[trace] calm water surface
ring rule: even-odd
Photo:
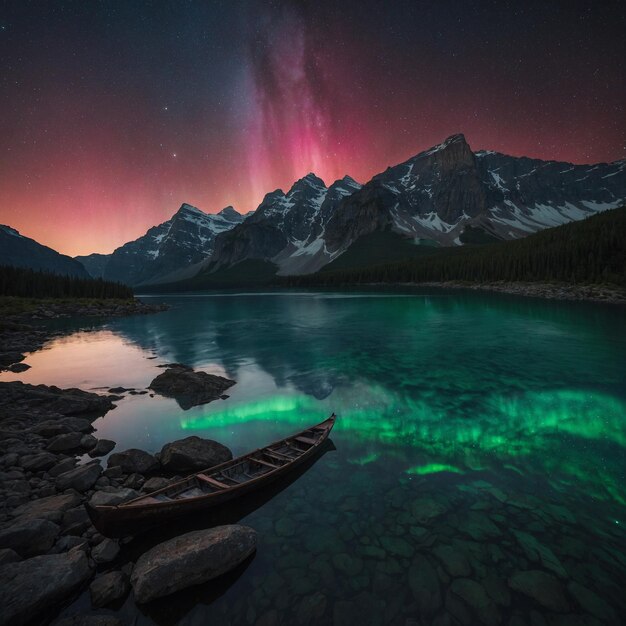
[[[542,301],[495,295],[443,291],[427,293],[252,293],[156,298],[172,305],[166,313],[122,319],[57,340],[25,360],[33,368],[20,375],[3,374],[0,379],[91,388],[119,386],[145,388],[160,371],[156,365],[176,361],[237,380],[227,399],[184,411],[170,398],[126,395],[114,410],[94,423],[96,435],[118,441],[117,451],[136,446],[156,453],[165,442],[193,434],[219,440],[239,454],[338,413],[331,446],[303,475],[239,509],[228,512],[226,521],[242,520],[260,533],[257,555],[226,578],[139,608],[129,598],[114,613],[136,624],[567,624],[617,624],[626,607],[623,594],[626,578],[626,317],[622,308]],[[158,538],[145,537],[126,547],[127,558]],[[88,593],[64,612],[90,608]],[[199,528],[208,520],[191,520]]]

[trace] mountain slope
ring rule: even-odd
[[[393,263],[334,271],[323,271],[311,276],[290,277],[288,284],[302,286],[389,282],[394,283],[444,281],[490,282],[497,281],[558,281],[570,283],[610,283],[626,287],[626,242],[622,234],[626,231],[626,206],[593,215],[583,220],[544,230],[521,239],[478,246],[440,248],[419,258]]]
[[[17,230],[5,225],[0,225],[0,265],[27,268],[46,271],[56,274],[84,278],[88,279],[89,275],[83,266],[77,261],[68,256],[60,254],[54,250],[20,234]]]
[[[390,231],[406,237],[408,242],[392,252],[383,250],[380,237],[372,239],[370,264],[407,252],[409,257],[423,252],[411,249],[410,242],[454,246],[520,238],[546,228],[582,219],[592,214],[619,206],[626,201],[626,160],[609,164],[579,165],[509,156],[490,151],[473,152],[462,134],[458,134],[375,176],[362,187],[347,176],[326,189],[322,180],[311,174],[296,182],[287,194],[278,190],[267,195],[254,215],[228,233],[218,236],[212,258],[203,264],[202,269],[216,272],[245,260],[258,259],[276,264],[280,275],[311,273],[336,260],[359,240],[359,251],[352,256],[366,263],[368,254],[366,235]]]
[[[231,229],[245,219],[234,208],[228,207],[213,215],[207,214],[188,204],[183,204],[174,216],[169,220],[148,230],[145,235],[118,248],[111,254],[105,265],[102,276],[108,280],[118,281],[133,285],[156,281],[160,278],[186,268],[201,261],[211,254],[216,236]]]
[[[107,254],[91,253],[93,254],[73,257],[84,266],[90,276],[94,278],[100,278],[103,276],[106,265],[111,255]]]
[[[359,184],[348,176],[334,182],[328,189],[323,181],[312,173],[296,182],[286,194],[280,189],[266,195],[263,201],[253,215],[231,231],[217,237],[213,254],[208,269],[213,271],[232,266],[245,260],[258,259],[277,264],[279,274],[305,273],[317,270],[330,260],[330,256],[324,248],[324,233],[326,225],[340,202],[360,188]]]
[[[340,204],[328,223],[326,231],[327,249],[334,254],[341,254],[358,238],[371,232],[388,228],[411,237],[431,239],[444,246],[459,245],[482,232],[486,238],[513,239],[553,226],[584,218],[596,212],[620,206],[626,199],[626,162],[622,161],[610,164],[582,165],[518,158],[491,152],[472,152],[463,135],[450,136],[442,143],[376,176],[359,191]]]

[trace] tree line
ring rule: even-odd
[[[100,279],[80,278],[55,274],[50,272],[10,266],[0,266],[0,296],[9,296],[43,298],[68,298],[129,299],[133,297],[132,289],[125,285]]]
[[[413,259],[367,267],[324,272],[311,275],[289,277],[285,282],[290,286],[336,286],[361,283],[466,281],[473,282],[517,281],[524,282],[560,282],[586,284],[610,283],[626,287],[626,206],[594,215],[584,220],[544,230],[521,239],[499,243],[441,249],[433,254]]]

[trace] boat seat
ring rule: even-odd
[[[207,476],[202,474],[197,474],[197,478],[213,486],[222,489],[226,489],[231,487],[226,484]]]
[[[255,458],[251,458],[250,460],[273,469],[277,469],[279,467],[271,463]]]
[[[317,442],[317,440],[308,437],[302,436],[298,436],[294,438],[295,440],[303,443],[311,445],[315,445]]]
[[[236,484],[241,484],[247,482],[247,481],[238,479],[230,476],[222,475],[219,477],[224,480],[230,481]]]
[[[287,456],[277,452],[266,450],[263,452],[268,456],[273,458],[279,461],[289,461],[293,460],[292,457]]]

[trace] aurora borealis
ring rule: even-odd
[[[242,213],[255,208],[265,193],[313,171],[329,183],[347,173],[361,181],[456,132],[464,132],[473,148],[495,149],[511,154],[584,163],[624,158],[624,134],[623,10],[618,2],[473,2],[449,1],[433,4],[399,1],[387,3],[370,0],[358,2],[106,2],[4,3],[0,17],[0,53],[3,68],[0,93],[0,221],[68,255],[109,251],[168,218],[185,201],[213,214],[230,203]]]

